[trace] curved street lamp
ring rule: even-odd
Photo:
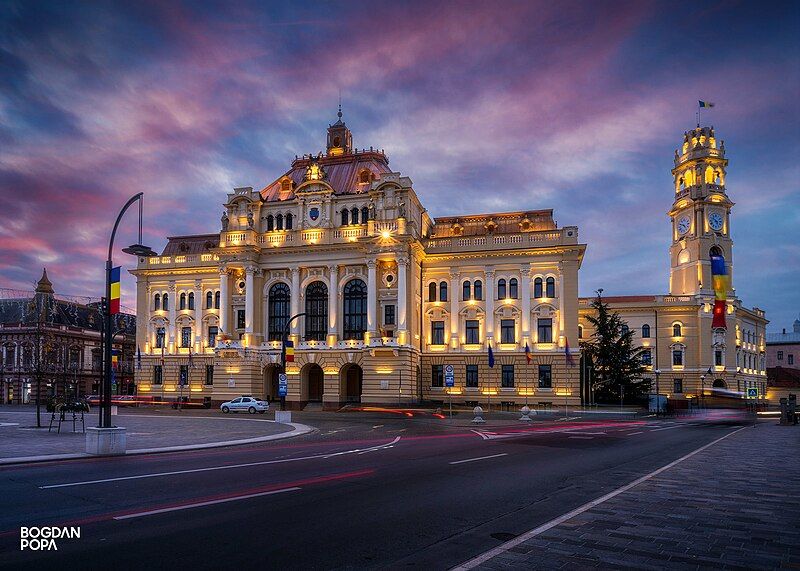
[[[142,238],[143,193],[139,192],[129,199],[120,212],[113,227],[109,242],[108,255],[106,262],[106,293],[104,306],[103,357],[103,378],[101,400],[100,428],[112,428],[111,417],[111,397],[112,375],[111,360],[113,339],[111,305],[111,281],[113,244],[117,229],[124,214],[133,203],[139,201],[139,243],[123,248],[122,252],[139,257],[154,257],[159,255],[150,248],[141,244]]]

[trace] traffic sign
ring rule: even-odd
[[[757,398],[758,396],[758,389],[756,388],[747,388],[747,394],[748,398]]]
[[[285,373],[280,373],[278,377],[278,396],[283,397],[287,396],[288,391],[288,387],[287,376]]]
[[[445,387],[454,387],[454,369],[453,365],[444,365]]]

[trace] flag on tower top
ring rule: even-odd
[[[712,102],[705,101],[699,100],[699,107],[702,108],[711,108],[715,106],[716,105]]]

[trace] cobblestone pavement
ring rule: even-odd
[[[800,568],[800,429],[763,421],[756,427],[745,428],[662,473],[546,531],[519,544],[479,565],[481,569],[744,569]]]
[[[145,449],[247,439],[271,435],[290,431],[293,427],[266,421],[272,414],[258,415],[241,414],[224,416],[220,413],[216,416],[196,417],[187,412],[185,417],[179,417],[174,413],[167,416],[154,414],[123,414],[112,417],[114,423],[127,429],[127,450]],[[13,411],[0,411],[0,459],[46,455],[85,453],[85,436],[81,431],[80,420],[77,425],[77,432],[72,432],[72,421],[63,423],[60,434],[56,432],[56,424],[49,433],[50,413],[42,414],[43,428],[36,428],[35,411],[21,409]],[[97,408],[85,416],[85,427],[97,426]]]

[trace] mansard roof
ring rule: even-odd
[[[168,237],[168,241],[161,255],[167,256],[208,253],[210,249],[218,246],[221,235],[217,234],[188,235]]]

